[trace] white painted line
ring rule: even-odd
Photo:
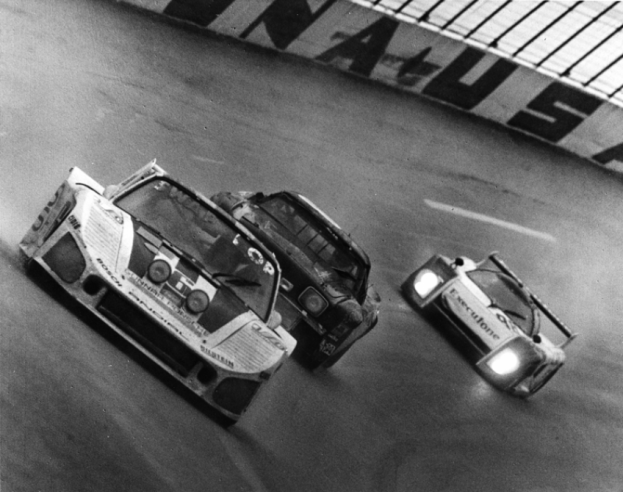
[[[457,207],[441,203],[426,199],[423,201],[431,208],[471,219],[476,220],[512,230],[517,232],[535,237],[552,242],[556,242],[556,239],[550,234],[538,231],[512,223],[474,212]]]
[[[216,160],[201,156],[195,155],[191,155],[191,158],[198,161],[203,162],[213,163],[215,164],[222,165],[226,163],[224,161]]]

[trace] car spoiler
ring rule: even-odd
[[[549,308],[549,307],[534,294],[530,290],[525,284],[498,256],[498,252],[494,252],[489,255],[489,259],[503,272],[512,278],[523,288],[527,291],[530,297],[538,307],[567,338],[559,347],[562,348],[566,347],[571,341],[577,337],[577,333],[573,333]]]

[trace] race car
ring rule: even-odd
[[[295,354],[304,365],[311,369],[331,367],[363,336],[377,324],[381,298],[369,283],[370,261],[366,253],[329,217],[307,198],[296,192],[283,191],[267,195],[261,192],[221,192],[211,197],[213,201],[241,221],[275,253],[283,272],[277,308],[283,319],[283,325],[298,341]]]
[[[220,413],[220,417],[227,426],[236,422],[247,409],[261,389],[293,352],[297,341],[280,326],[280,317],[274,308],[280,282],[280,267],[273,254],[241,224],[204,197],[170,177],[154,160],[118,185],[103,187],[77,167],[72,170],[20,242],[28,266],[38,264],[68,293],[98,318]]]
[[[566,357],[564,349],[576,336],[517,276],[494,252],[478,264],[466,257],[459,257],[453,260],[437,254],[406,278],[402,286],[402,293],[408,302],[428,314],[441,313],[436,319],[447,320],[455,333],[466,343],[467,352],[475,362],[476,369],[495,387],[520,397],[529,397],[543,387],[565,362]],[[562,333],[562,342],[556,345],[541,333],[541,313]]]

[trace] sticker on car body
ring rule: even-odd
[[[108,265],[116,265],[120,246],[123,228],[116,220],[101,209],[95,202],[90,209],[87,220],[83,228],[83,235],[86,245],[95,251],[100,258]]]
[[[513,332],[506,326],[500,323],[495,314],[491,312],[488,308],[482,305],[476,296],[471,293],[463,284],[457,282],[444,292],[443,297],[451,311],[474,333],[480,338],[491,348],[495,348],[513,336]]]

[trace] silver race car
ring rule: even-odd
[[[273,375],[294,350],[297,341],[280,326],[280,317],[274,309],[280,282],[280,268],[273,254],[242,225],[207,199],[176,181],[152,161],[119,185],[104,188],[78,168],[73,168],[20,243],[28,264],[37,263],[76,300],[161,367],[225,416],[227,423],[233,423],[244,413],[261,388]]]
[[[478,264],[464,256],[453,260],[437,254],[409,276],[402,285],[402,292],[408,302],[429,314],[440,313],[449,323],[467,344],[468,353],[472,354],[477,370],[495,386],[518,396],[527,397],[541,389],[566,361],[564,349],[576,336],[538,297],[534,295],[494,252]],[[565,336],[561,344],[555,344],[540,332],[541,313]]]

